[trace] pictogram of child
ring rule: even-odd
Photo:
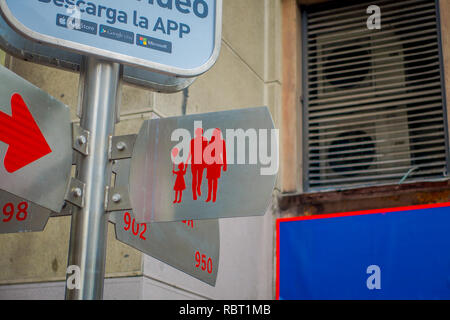
[[[187,170],[187,165],[185,168],[184,163],[180,163],[178,166],[179,171],[177,171],[173,170],[173,174],[177,175],[177,176],[174,187],[175,195],[175,199],[172,203],[181,203],[182,199],[182,193],[186,188],[186,186],[184,176],[185,175]],[[179,196],[179,200],[177,200],[178,198],[178,194]]]

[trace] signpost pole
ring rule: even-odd
[[[83,207],[75,209],[72,218],[68,265],[78,266],[80,271],[80,287],[73,289],[66,287],[66,300],[97,300],[103,298],[108,219],[105,209],[105,188],[110,185],[112,164],[108,154],[110,137],[114,134],[114,129],[116,117],[116,99],[119,88],[120,74],[120,64],[105,61],[92,57],[84,58],[82,70],[84,77],[81,123],[81,128],[89,132],[89,140],[88,155],[79,155],[77,162],[77,169],[76,178],[85,184],[84,201]],[[79,141],[83,142],[87,140],[80,137]]]

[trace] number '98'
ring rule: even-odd
[[[24,221],[27,217],[28,213],[27,211],[28,207],[28,203],[26,202],[22,202],[18,204],[17,209],[17,213],[16,211],[13,203],[8,203],[4,205],[2,210],[3,214],[6,218],[3,218],[2,222],[10,222],[13,218],[16,213],[16,219],[19,221]]]

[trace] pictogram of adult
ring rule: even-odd
[[[193,199],[197,201],[197,196],[201,196],[201,186],[203,178],[203,174],[206,167],[203,156],[205,149],[208,145],[208,141],[203,135],[204,132],[202,128],[197,128],[195,131],[195,137],[191,140],[190,145],[190,149],[188,157],[186,163],[187,166],[190,160],[191,162],[192,184],[192,191]]]
[[[205,154],[204,161],[206,162],[208,185],[208,196],[206,202],[210,202],[211,200],[215,203],[217,199],[218,183],[219,178],[220,180],[222,168],[225,173],[227,170],[226,145],[224,138],[222,140],[221,133],[221,129],[215,128],[211,140],[205,150]]]

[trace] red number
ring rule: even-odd
[[[136,223],[137,227],[136,232],[134,230],[135,220],[133,217],[132,226],[132,231],[133,235],[137,236],[139,233],[139,231],[140,225]]]
[[[204,272],[206,269],[206,260],[205,262],[206,255],[204,254],[202,254],[202,266],[201,268]]]
[[[211,274],[212,272],[213,266],[212,259],[210,258],[208,258],[207,265],[207,272]]]
[[[144,229],[141,233],[140,236],[141,239],[146,240],[146,237],[145,239],[144,235],[147,230],[147,224],[143,224]]]
[[[124,225],[124,230],[128,231],[130,229],[131,223],[131,217],[129,212],[126,212],[124,216],[124,221],[126,225],[125,227]]]
[[[183,220],[182,223],[187,225],[187,226],[192,228],[193,230],[194,226],[194,221],[192,220]]]
[[[211,274],[213,270],[213,262],[211,258],[209,256],[207,260],[205,259],[207,258],[205,254],[200,254],[200,252],[198,250],[195,254],[195,259],[197,263],[195,266],[195,267],[199,268],[201,265],[201,270],[206,271]]]
[[[201,263],[201,257],[199,252],[197,251],[195,255],[195,259],[197,263],[196,265],[197,269],[200,265]]]
[[[28,210],[28,203],[26,202],[22,202],[18,204],[18,211],[16,217],[17,221],[25,221],[28,215],[27,208]],[[3,222],[8,222],[12,220],[15,212],[13,203],[7,203],[3,208],[3,214],[8,217],[3,219]]]
[[[133,234],[133,235],[138,236],[143,240],[147,240],[144,236],[147,230],[147,224],[138,224],[134,218],[132,220],[130,213],[126,212],[124,216],[124,224],[125,222],[124,230],[128,231],[130,228]],[[139,232],[141,228],[142,225],[143,226],[143,230],[139,235]]]
[[[28,203],[26,202],[21,202],[18,206],[18,212],[16,217],[18,221],[24,221],[27,217],[28,213],[27,211],[28,207]],[[22,214],[22,218],[21,216]]]
[[[3,214],[6,216],[8,216],[8,218],[3,219],[3,222],[10,222],[14,215],[14,205],[11,203],[7,203],[3,208]]]

